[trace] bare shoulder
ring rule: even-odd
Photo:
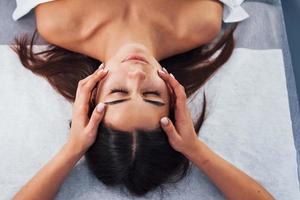
[[[211,26],[218,30],[220,30],[222,24],[223,14],[223,4],[218,0],[205,0],[207,1],[203,1],[203,6],[201,7],[199,11],[202,13],[203,13],[203,18],[207,24],[208,25],[210,24]]]
[[[195,40],[200,40],[199,42],[209,43],[212,40],[218,35],[221,30],[222,25],[223,11],[223,4],[218,0],[198,0],[191,4],[187,6],[184,19],[185,18],[186,19],[185,23],[188,23],[190,34],[191,32],[194,38],[195,36]]]
[[[37,31],[47,42],[55,44],[61,44],[59,43],[69,42],[69,38],[75,38],[75,35],[73,31],[67,31],[72,29],[72,27],[79,27],[79,25],[75,18],[74,18],[73,6],[70,6],[68,1],[58,0],[49,2],[43,3],[36,6],[34,11],[35,13]],[[65,36],[68,35],[68,37]]]

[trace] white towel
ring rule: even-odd
[[[201,127],[199,137],[215,152],[248,174],[260,183],[278,199],[300,199],[299,185],[297,175],[296,153],[293,138],[282,54],[281,50],[261,50],[235,49],[231,58],[200,90],[198,96],[189,105],[194,114],[202,109],[202,92],[205,91],[207,96],[207,112],[206,119]],[[68,121],[71,117],[71,105],[52,88],[46,80],[33,74],[22,66],[16,54],[6,45],[0,45],[0,95],[0,144],[1,148],[0,183],[1,199],[8,200],[59,150],[67,139],[68,133]],[[75,200],[92,199],[124,200],[132,198],[123,195],[116,189],[105,186],[89,173],[84,158],[76,166],[62,186],[56,199],[60,200],[71,199]],[[183,200],[197,199],[202,200],[214,200],[223,199],[222,195],[200,170],[193,166],[192,173],[180,182],[176,184],[177,188],[168,185],[166,199]],[[154,199],[158,199],[159,193],[157,190],[148,194]],[[37,51],[44,46],[35,46]]]
[[[12,15],[13,20],[16,21],[21,18],[27,14],[34,8],[39,4],[52,1],[54,0],[16,0],[16,7]]]
[[[248,18],[249,16],[249,14],[243,9],[241,5],[245,0],[220,0],[224,5],[223,17],[223,21],[226,23],[238,22]]]

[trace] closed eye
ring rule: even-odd
[[[146,91],[148,92],[144,92],[143,95],[153,95],[160,96],[160,92],[158,91]]]
[[[111,101],[105,102],[105,104],[112,105],[114,105],[118,104],[128,101],[132,100],[130,99],[132,98],[129,98],[125,99],[119,99]],[[165,105],[165,103],[158,101],[151,100],[147,99],[143,99],[144,101],[153,105],[160,107]]]
[[[125,88],[115,88],[111,89],[111,90],[109,94],[118,93],[122,93],[127,94],[130,92]],[[147,91],[142,94],[144,95],[151,95],[160,96],[160,92],[156,90],[152,91]]]
[[[121,93],[128,94],[129,92],[127,89],[123,88],[114,88],[113,90],[112,88],[109,94],[117,93]]]

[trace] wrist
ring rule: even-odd
[[[84,150],[77,145],[73,142],[69,140],[64,146],[63,149],[65,149],[66,154],[68,154],[70,156],[78,158],[78,160],[85,154],[85,150]]]
[[[194,145],[191,146],[191,148],[189,148],[189,152],[188,150],[185,154],[184,152],[185,157],[186,157],[190,160],[192,161],[196,159],[198,156],[199,158],[199,155],[201,151],[202,145],[203,147],[203,142],[201,140],[197,139],[194,144]]]

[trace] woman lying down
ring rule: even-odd
[[[198,138],[199,130],[204,120],[205,106],[196,123],[192,121],[187,105],[187,98],[196,92],[229,58],[234,48],[233,34],[236,22],[221,35],[223,10],[226,5],[216,0],[197,0],[193,1],[171,0],[135,1],[77,0],[57,0],[39,4],[35,9],[38,33],[51,45],[44,51],[37,53],[32,48],[36,33],[31,37],[30,49],[26,46],[30,40],[26,36],[16,39],[14,49],[18,54],[23,65],[37,75],[44,76],[56,90],[73,104],[72,120],[70,124],[69,138],[59,152],[15,195],[14,199],[54,199],[64,180],[77,162],[84,156],[91,171],[100,181],[109,186],[124,185],[133,196],[142,196],[164,184],[179,181],[186,176],[192,162],[202,171],[222,193],[226,199],[252,200],[273,199],[271,195],[257,182],[242,171],[223,159]],[[219,49],[220,53],[216,57],[211,58]]]

